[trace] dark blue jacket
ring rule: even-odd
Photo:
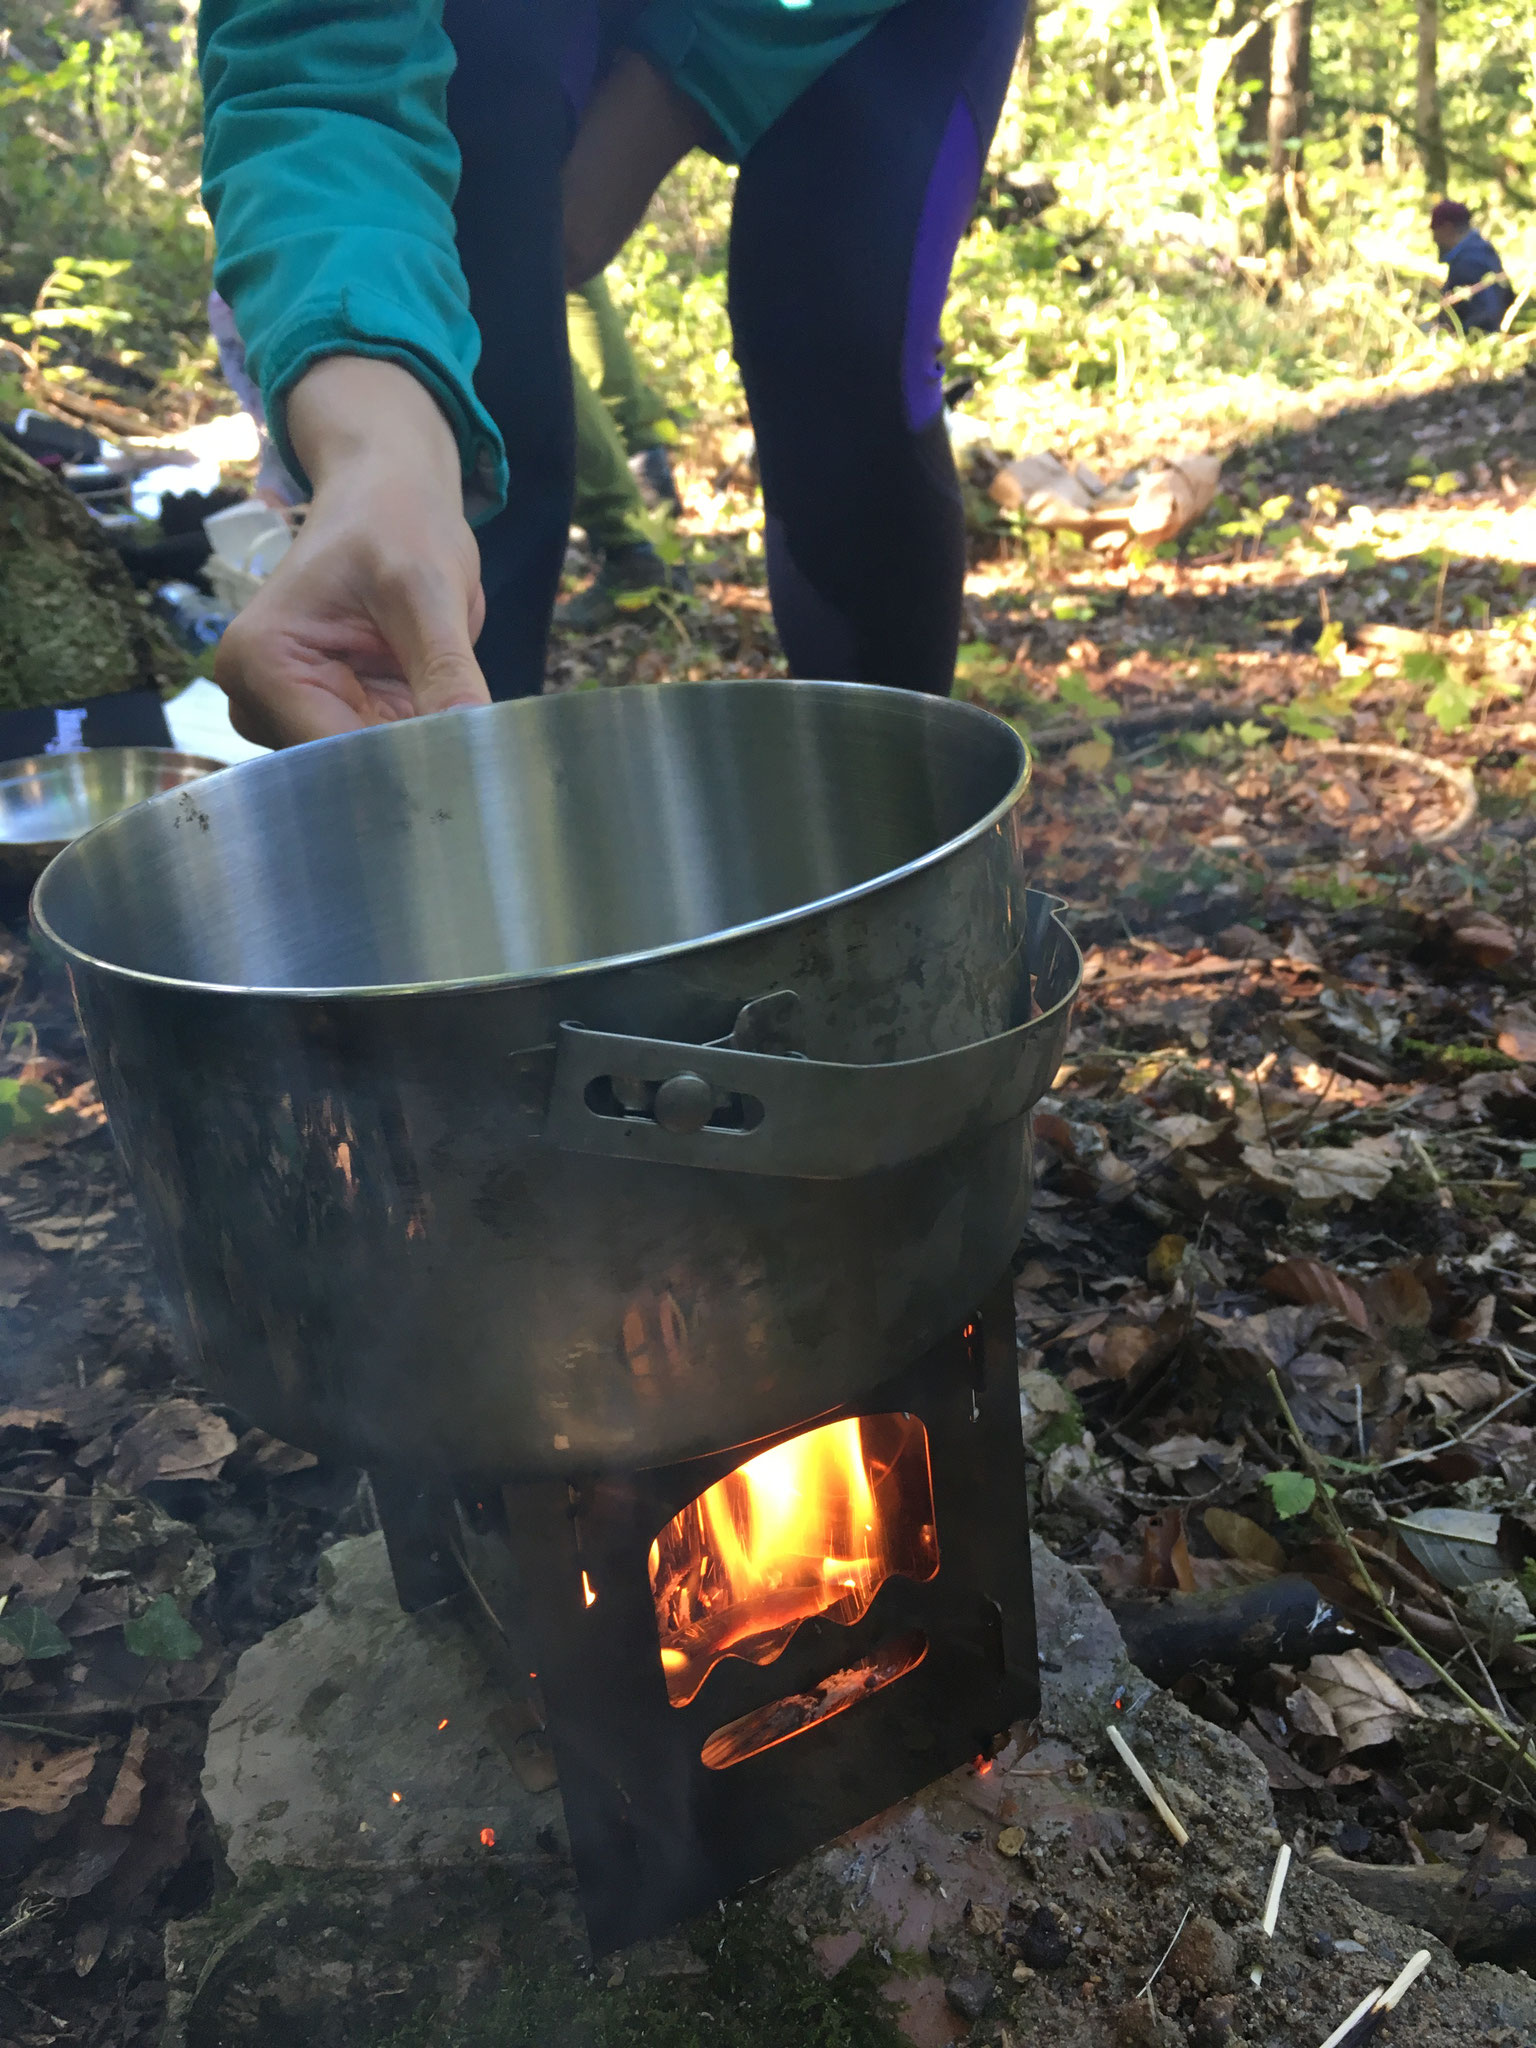
[[[1515,295],[1502,276],[1503,267],[1495,248],[1481,235],[1471,228],[1446,254],[1447,268],[1445,294],[1450,311],[1464,330],[1497,331]]]

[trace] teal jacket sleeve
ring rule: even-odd
[[[202,0],[199,30],[205,101],[204,198],[217,238],[216,284],[233,307],[283,460],[301,476],[285,427],[285,395],[314,362],[339,352],[385,358],[406,366],[434,393],[457,435],[470,516],[486,515],[505,501],[506,465],[500,437],[472,388],[480,344],[455,246],[452,210],[460,159],[446,120],[446,91],[455,56],[441,22],[441,0]]]

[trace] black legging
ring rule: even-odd
[[[1027,0],[904,0],[793,105],[750,151],[740,169],[731,236],[730,305],[736,353],[752,414],[763,480],[770,588],[776,622],[793,674],[948,692],[958,640],[964,565],[963,510],[941,415],[937,328],[955,250],[968,219],[1023,25]],[[460,251],[484,345],[476,387],[507,441],[511,480],[508,508],[479,530],[488,617],[478,650],[494,696],[511,698],[541,689],[546,634],[565,548],[572,490],[573,440],[559,223],[559,169],[597,49],[597,9],[568,0],[446,0],[445,20],[459,55],[448,111],[465,163],[456,212]]]

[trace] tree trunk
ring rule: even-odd
[[[1443,196],[1448,182],[1448,171],[1441,119],[1438,80],[1438,0],[1417,0],[1417,58],[1416,103],[1417,144],[1429,193]]]
[[[1310,47],[1312,0],[1291,0],[1276,17],[1273,27],[1267,135],[1270,188],[1266,220],[1266,244],[1270,247],[1291,247],[1303,255],[1305,192],[1302,150],[1310,102]]]
[[[1234,53],[1233,73],[1238,86],[1250,88],[1244,104],[1240,131],[1230,167],[1234,172],[1253,167],[1266,154],[1269,110],[1269,84],[1272,59],[1272,25],[1260,18],[1255,25],[1255,33]]]
[[[157,621],[143,607],[122,563],[74,495],[44,469],[0,438],[0,711],[64,703],[133,690],[170,690],[186,680],[187,664]]]

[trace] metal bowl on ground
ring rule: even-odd
[[[103,747],[0,763],[0,874],[14,881],[31,882],[64,847],[83,834],[138,802],[223,769],[224,763],[171,750],[144,747]]]
[[[1053,1077],[1081,962],[1049,899],[1028,887],[1018,830],[1028,756],[1010,726],[965,704],[859,685],[746,680],[571,693],[397,723],[265,757],[121,815],[61,854],[34,892],[34,924],[65,953],[90,1053],[159,1267],[209,1385],[278,1436],[360,1461],[452,1473],[559,1474],[659,1464],[745,1441],[857,1398],[954,1328],[1009,1261],[1030,1195],[1029,1107]]]

